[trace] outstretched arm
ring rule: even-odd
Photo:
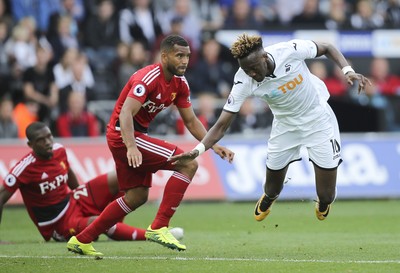
[[[234,154],[233,152],[225,148],[225,150],[218,150],[222,147],[216,144],[224,135],[226,131],[229,127],[235,115],[236,114],[225,111],[222,112],[216,123],[214,125],[207,133],[198,145],[192,151],[171,157],[170,160],[176,162],[180,160],[192,160],[198,156],[205,151],[212,147],[213,147],[214,151],[222,157],[220,158],[226,158],[230,162],[233,160]]]
[[[335,47],[331,44],[322,42],[315,42],[318,49],[317,53],[317,57],[324,55],[328,58],[334,61],[342,70],[347,80],[348,84],[352,85],[356,79],[358,82],[358,93],[365,89],[366,84],[372,85],[371,84],[370,80],[361,74],[355,72],[349,64],[341,52]]]

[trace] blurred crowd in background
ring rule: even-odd
[[[216,39],[215,32],[223,29],[246,30],[250,29],[265,30],[302,29],[351,30],[400,29],[400,0],[226,0],[0,0],[0,138],[24,138],[26,125],[37,120],[47,123],[58,137],[99,136],[104,135],[106,123],[115,99],[131,75],[140,68],[159,60],[159,44],[165,36],[172,33],[181,35],[187,39],[191,45],[192,55],[186,76],[190,84],[194,108],[207,129],[214,123],[230,90],[238,66],[227,48]],[[381,131],[400,131],[400,87],[400,65],[395,66],[386,58],[371,58],[363,71],[374,83],[361,95],[347,85],[340,69],[324,59],[309,61],[311,71],[326,83],[331,94],[331,100],[380,110]],[[248,98],[229,132],[245,134],[268,131],[272,121],[272,114],[265,103]],[[172,108],[159,116],[150,132],[157,134],[187,134],[176,110]]]

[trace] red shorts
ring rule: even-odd
[[[146,134],[138,132],[135,132],[135,137],[138,148],[142,155],[142,166],[135,168],[129,166],[126,154],[127,154],[127,150],[125,144],[123,143],[120,134],[112,133],[107,134],[107,140],[109,148],[113,156],[115,162],[117,175],[120,189],[122,191],[140,186],[151,187],[152,183],[152,174],[160,170],[173,170],[175,167],[167,160],[173,155],[183,153],[183,150],[173,144],[166,141],[151,137]]]
[[[81,232],[88,224],[88,220],[93,216],[98,216],[111,201],[120,196],[120,195],[113,196],[110,192],[107,181],[107,173],[86,183],[81,185],[70,193],[70,202],[68,210],[64,216],[57,224],[55,231],[66,239]]]

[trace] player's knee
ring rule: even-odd
[[[195,160],[191,160],[193,161],[185,162],[185,164],[177,171],[188,174],[189,176],[193,176],[197,170],[198,168],[198,162]]]
[[[124,200],[129,207],[133,210],[134,210],[142,205],[147,202],[148,198],[148,195],[146,191],[144,192],[137,191],[131,190],[129,190],[125,193]]]

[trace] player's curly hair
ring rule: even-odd
[[[258,50],[263,48],[261,36],[257,35],[249,36],[249,35],[245,33],[241,35],[237,38],[237,39],[233,44],[230,49],[232,54],[235,59],[240,59],[246,57],[253,52],[258,51]]]

